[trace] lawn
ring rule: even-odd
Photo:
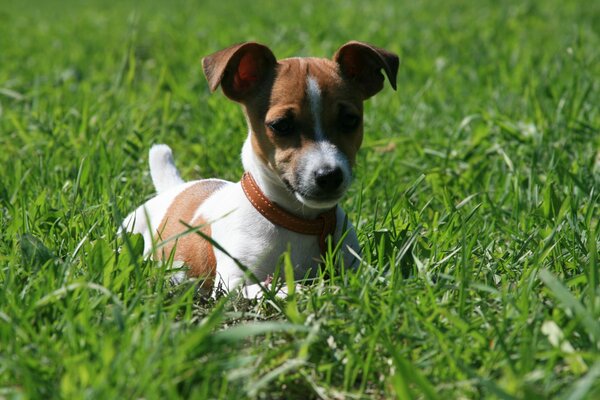
[[[600,397],[600,1],[539,1],[285,1],[4,1],[0,5],[0,398],[166,398],[407,399],[412,398],[585,399]],[[210,300],[199,297],[192,282],[172,287],[165,267],[143,258],[140,237],[118,238],[116,231],[121,218],[153,193],[146,157],[152,143],[169,143],[185,179],[216,176],[236,181],[243,172],[238,155],[247,130],[240,109],[220,93],[210,94],[199,64],[201,57],[237,42],[255,40],[269,45],[279,58],[298,55],[330,57],[340,45],[354,38],[397,52],[401,59],[397,92],[387,87],[365,105],[365,141],[358,156],[355,181],[342,205],[356,225],[364,258],[357,272],[338,269],[330,256],[318,280],[287,299],[247,301],[233,295]]]

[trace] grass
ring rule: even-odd
[[[405,1],[285,2],[112,2],[93,0],[82,2],[3,2],[0,6],[0,339],[0,398],[411,398],[584,399],[600,397],[600,297],[598,248],[600,233],[600,3],[579,1]],[[401,54],[397,93],[388,88],[366,104],[366,135],[353,185],[343,205],[357,226],[365,260],[357,272],[338,271],[330,261],[317,282],[284,301],[249,302],[233,297],[210,301],[197,298],[192,284],[171,287],[164,268],[142,258],[139,237],[126,246],[115,234],[122,216],[153,194],[147,167],[147,152],[152,143],[170,143],[185,177],[216,176],[236,181],[242,174],[239,152],[246,131],[240,110],[220,94],[210,95],[199,66],[200,57],[239,41],[257,40],[268,44],[278,56],[329,55],[349,39],[365,40]]]

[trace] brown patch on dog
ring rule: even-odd
[[[185,224],[194,227],[204,225],[198,230],[209,237],[211,233],[210,225],[207,225],[205,220],[200,217],[194,219],[194,214],[200,205],[216,191],[226,183],[220,181],[204,180],[191,186],[178,195],[168,209],[157,231],[156,238],[157,242],[166,241],[165,245],[156,251],[155,257],[159,259],[169,258],[175,246],[174,260],[183,261],[188,268],[188,276],[205,279],[201,286],[205,289],[211,289],[216,275],[216,260],[212,245],[195,231],[177,239],[173,238],[189,229]]]

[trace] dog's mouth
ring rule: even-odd
[[[296,197],[296,199],[306,206],[317,209],[328,209],[333,207],[340,201],[346,190],[339,190],[333,193],[328,193],[318,192],[314,193],[294,187],[288,179],[282,177],[282,180],[287,190]]]

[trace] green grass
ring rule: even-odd
[[[0,11],[0,398],[412,398],[583,399],[600,397],[600,276],[598,255],[600,223],[600,1],[423,1],[265,2],[92,2],[1,2]],[[331,56],[340,45],[351,39],[364,40],[399,53],[398,93],[388,87],[366,105],[366,134],[353,186],[343,204],[357,228],[365,259],[358,272],[338,271],[329,262],[323,278],[287,300],[254,302],[228,297],[209,301],[196,297],[193,285],[171,286],[164,268],[142,258],[139,239],[127,246],[115,235],[121,217],[152,195],[146,155],[152,143],[170,143],[185,178],[216,176],[236,181],[242,174],[239,152],[246,130],[241,111],[221,94],[210,95],[201,71],[199,58],[238,41],[257,40],[269,45],[278,57],[297,55]]]

